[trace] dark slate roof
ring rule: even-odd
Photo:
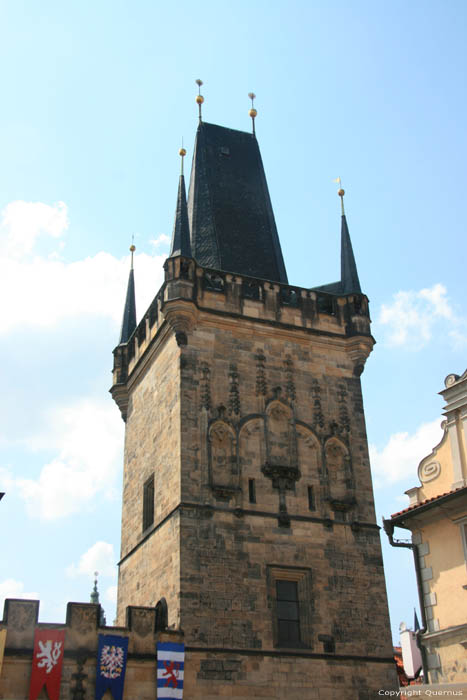
[[[345,214],[343,214],[341,228],[341,281],[343,294],[354,293],[361,293],[361,289],[355,260]]]
[[[250,133],[238,131],[202,122],[197,131],[188,198],[188,210],[193,258],[202,266],[280,282],[287,284],[287,277],[259,148],[255,137]]]
[[[178,192],[175,219],[173,230],[171,248],[169,257],[180,255],[187,257],[191,257],[190,233],[186,197],[185,182],[183,174],[180,175]]]
[[[355,293],[362,294],[355,260],[346,218],[344,213],[341,218],[341,280],[336,282],[316,287],[312,289],[338,295]]]
[[[130,269],[128,284],[121,330],[120,339],[119,343],[122,344],[127,343],[136,326],[136,311],[135,296],[134,273],[133,269]]]

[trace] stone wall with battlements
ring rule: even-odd
[[[29,685],[31,673],[35,629],[65,629],[65,641],[60,700],[90,700],[94,697],[98,640],[98,634],[111,634],[129,638],[124,698],[143,700],[153,700],[156,696],[156,641],[167,641],[184,642],[183,634],[178,631],[156,631],[156,608],[129,607],[126,612],[126,625],[119,627],[99,627],[100,606],[92,604],[68,603],[65,624],[38,623],[39,601],[6,599],[3,618],[0,622],[0,629],[7,629],[6,645],[2,671],[0,675],[0,699],[5,700],[23,700],[29,696]],[[47,698],[44,688],[38,698]],[[108,690],[104,698],[111,698]]]

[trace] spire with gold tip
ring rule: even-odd
[[[181,158],[181,174],[180,174],[175,218],[172,236],[171,247],[169,257],[182,256],[190,258],[192,256],[191,249],[190,234],[185,185],[183,164],[186,151],[183,147],[178,151]]]
[[[130,245],[131,259],[131,263],[124,310],[119,344],[126,344],[136,327],[136,313],[135,292],[134,271],[133,267],[134,259],[133,259],[135,248],[134,244]]]
[[[256,96],[254,92],[249,92],[248,96],[251,100],[252,105],[250,110],[249,111],[249,116],[251,117],[252,121],[252,132],[254,136],[256,136],[255,131],[255,119],[257,115],[257,111],[254,106],[254,100]]]
[[[198,94],[196,97],[196,103],[198,104],[199,110],[199,121],[201,124],[202,120],[202,111],[201,107],[204,102],[204,98],[201,94],[200,90],[202,85],[203,85],[203,81],[200,79],[198,79],[195,81],[198,86]]]
[[[361,293],[361,289],[354,255],[345,213],[344,204],[344,198],[345,192],[341,185],[341,179],[340,177],[335,180],[339,185],[338,194],[341,200],[341,281],[342,293],[346,294],[353,293]]]
[[[91,603],[99,605],[100,609],[100,613],[99,626],[102,627],[106,625],[106,619],[104,610],[100,604],[98,588],[97,587],[98,572],[96,570],[94,573],[95,578],[94,581],[94,586],[90,596],[90,601]]]

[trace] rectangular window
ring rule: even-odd
[[[252,503],[256,503],[256,492],[255,479],[249,479],[249,502]]]
[[[312,486],[308,486],[308,507],[310,511],[314,511],[315,509],[315,501],[313,488]]]
[[[312,648],[313,634],[313,617],[314,603],[312,593],[312,577],[310,568],[294,567],[286,567],[279,565],[267,565],[267,574],[268,605],[272,613],[272,620],[273,642],[275,647]]]
[[[143,531],[149,528],[154,522],[154,474],[145,482],[143,489]]]
[[[276,583],[277,623],[278,627],[278,644],[281,646],[290,646],[295,647],[299,645],[301,641],[300,632],[299,606],[298,597],[298,586],[297,581],[277,580]]]

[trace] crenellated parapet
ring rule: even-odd
[[[333,338],[348,345],[350,355],[354,358],[356,375],[360,374],[374,343],[370,330],[369,299],[362,293],[335,294],[315,289],[309,289],[202,267],[193,259],[178,256],[168,258],[165,263],[165,281],[128,341],[117,346],[114,351],[113,385],[111,391],[125,419],[128,403],[127,382],[135,367],[141,363],[149,348],[162,343],[169,333],[174,333],[179,345],[187,344],[189,334],[201,318],[205,319],[210,315],[232,321],[240,320],[273,327],[279,332],[300,332],[305,335]]]
[[[183,642],[183,633],[179,630],[163,629],[157,607],[144,607],[128,606],[126,614],[126,626],[100,626],[100,605],[96,604],[70,602],[67,606],[65,623],[52,623],[38,622],[39,604],[38,600],[6,599],[4,606],[3,619],[0,623],[0,630],[7,629],[3,667],[0,676],[0,697],[12,700],[27,698],[36,630],[65,630],[64,657],[60,697],[75,699],[93,696],[96,674],[96,666],[99,634],[114,635],[128,638],[128,657],[125,684],[125,697],[137,697],[142,700],[156,697],[156,643],[160,641]]]

